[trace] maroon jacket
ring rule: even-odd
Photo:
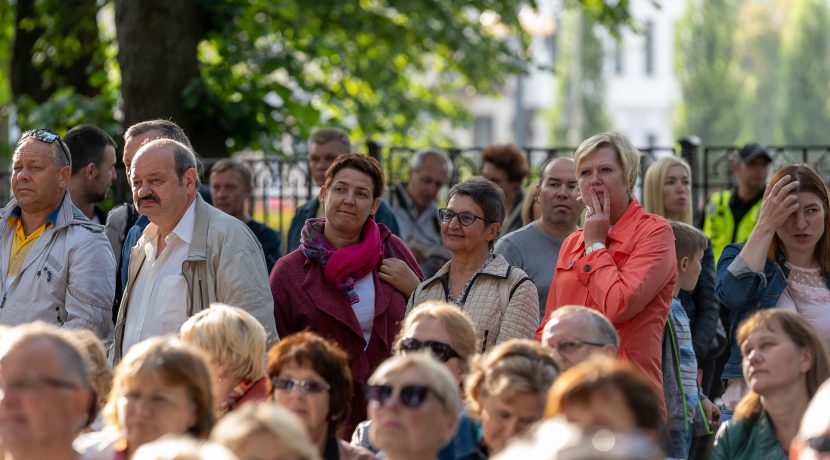
[[[343,293],[325,279],[322,266],[308,260],[299,248],[277,261],[271,273],[270,284],[274,302],[274,312],[279,336],[283,338],[295,332],[309,330],[338,343],[347,353],[354,383],[355,396],[352,401],[352,420],[364,421],[366,411],[363,385],[377,366],[390,355],[392,344],[400,328],[400,323],[404,316],[408,297],[378,278],[377,269],[373,272],[375,291],[375,315],[371,337],[367,347],[358,321],[351,305]],[[423,280],[423,274],[415,258],[403,242],[389,231],[387,227],[378,223],[382,244],[383,258],[396,258],[402,260]]]

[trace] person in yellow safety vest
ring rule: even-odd
[[[723,249],[729,244],[736,242],[746,242],[756,223],[772,159],[765,146],[751,142],[740,149],[732,166],[732,170],[736,178],[736,186],[731,189],[714,193],[707,204],[703,227],[704,232],[711,238],[715,260],[718,260]]]

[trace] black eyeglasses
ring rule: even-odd
[[[311,393],[316,394],[322,393],[330,388],[328,383],[315,380],[302,380],[289,377],[278,376],[271,379],[274,390],[292,391],[296,387],[303,394],[307,394]]]
[[[401,341],[400,346],[400,350],[405,353],[419,351],[423,349],[428,349],[437,360],[446,363],[449,359],[456,358],[460,358],[460,355],[448,344],[438,341],[426,340],[428,341],[423,341],[413,338],[406,338]]]
[[[477,218],[487,223],[495,222],[469,212],[462,212],[458,213],[447,208],[442,208],[438,210],[438,216],[441,221],[445,223],[450,223],[453,219],[457,217],[460,224],[464,226],[469,226],[473,224]]]
[[[561,354],[569,354],[575,352],[584,346],[604,347],[607,344],[585,341],[566,341],[550,346],[555,349]]]
[[[404,406],[410,408],[418,408],[424,403],[429,393],[433,393],[439,401],[443,404],[443,399],[433,389],[426,385],[410,384],[402,387],[398,392],[398,400]],[[368,385],[366,388],[366,398],[368,402],[376,402],[382,406],[394,394],[396,389],[390,385]]]
[[[32,130],[28,130],[22,135],[18,144],[25,139],[29,137],[33,137],[37,140],[48,144],[52,144],[57,142],[68,163],[71,165],[71,160],[69,154],[69,150],[64,143],[60,136],[55,132],[45,129],[36,129]]]
[[[806,444],[812,449],[818,452],[822,453],[826,453],[830,452],[830,435],[824,435],[810,438],[806,440]]]

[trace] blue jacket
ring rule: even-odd
[[[787,279],[790,270],[786,266],[783,254],[778,254],[775,262],[767,258],[764,268],[764,273],[753,272],[738,255],[743,247],[744,243],[736,243],[725,246],[717,265],[717,279],[716,292],[722,304],[730,311],[731,323],[730,333],[731,347],[730,356],[722,375],[722,379],[734,379],[743,378],[741,367],[741,355],[739,346],[735,342],[735,334],[739,323],[759,309],[772,308],[776,306],[781,295],[787,287]],[[830,273],[824,273],[823,278],[828,289],[830,289]]]
[[[295,214],[292,219],[287,237],[287,241],[284,249],[286,255],[299,247],[301,232],[306,220],[312,218],[317,217],[317,212],[320,205],[320,201],[319,197],[315,197],[301,206],[297,208]],[[376,223],[382,223],[396,236],[400,237],[400,231],[394,211],[391,208],[385,201],[381,200],[381,203],[374,217]]]

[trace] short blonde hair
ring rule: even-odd
[[[438,395],[447,414],[456,417],[462,408],[462,402],[457,382],[448,369],[427,352],[393,356],[382,363],[369,378],[368,384],[372,385],[383,384],[387,377],[395,373],[408,369],[412,369],[419,373],[429,387]]]
[[[643,204],[646,212],[666,217],[666,212],[663,191],[663,187],[669,167],[682,166],[688,175],[691,182],[692,178],[691,167],[685,160],[675,156],[666,156],[656,161],[649,166],[645,174],[643,184]],[[690,199],[682,217],[680,221],[686,224],[692,225],[692,200]]]
[[[265,433],[277,439],[280,444],[289,448],[296,459],[301,460],[318,460],[320,456],[318,450],[309,438],[306,428],[298,417],[287,409],[272,402],[262,402],[242,406],[241,408],[228,414],[217,423],[210,436],[211,441],[221,444],[235,452],[239,449],[248,438],[256,434]]]
[[[80,351],[85,355],[92,387],[96,395],[97,405],[99,409],[106,403],[111,389],[113,376],[113,370],[107,359],[106,351],[102,342],[97,335],[87,329],[67,329],[67,333],[71,334],[78,341],[80,346],[82,347]]]
[[[156,440],[145,444],[138,448],[134,455],[133,460],[237,460],[236,455],[225,447],[219,444],[200,441],[184,436],[164,436]]]
[[[119,432],[123,432],[118,411],[118,400],[125,395],[130,383],[135,379],[151,375],[158,377],[164,383],[173,386],[183,386],[194,405],[195,425],[189,429],[188,433],[198,438],[206,438],[215,421],[211,377],[206,356],[201,350],[174,337],[162,336],[151,338],[134,345],[116,367],[112,390],[105,409],[105,416],[108,424]]]
[[[213,302],[210,307],[190,317],[180,328],[180,334],[183,341],[193,345],[207,353],[215,362],[225,367],[230,376],[242,380],[255,381],[265,376],[265,359],[266,333],[264,327],[250,314],[243,309]]]
[[[526,187],[524,192],[525,194],[522,204],[521,211],[521,216],[523,225],[527,225],[535,220],[533,214],[533,207],[537,200],[537,193],[539,186],[539,181],[533,181]]]
[[[461,356],[462,366],[465,372],[468,368],[469,361],[475,353],[477,348],[477,338],[474,324],[467,314],[456,306],[442,301],[428,301],[418,305],[406,316],[401,324],[400,331],[393,344],[393,350],[400,351],[400,345],[406,333],[417,323],[426,318],[432,318],[437,320],[451,338],[450,346]]]
[[[581,163],[599,149],[604,147],[608,147],[615,151],[618,160],[622,168],[625,184],[632,188],[636,183],[639,172],[640,153],[629,139],[623,134],[616,132],[607,132],[597,134],[582,142],[576,150],[574,156],[576,173],[578,178]]]
[[[466,395],[471,412],[476,415],[481,414],[481,403],[483,398],[489,396],[503,396],[509,399],[518,394],[530,394],[539,396],[544,401],[550,387],[558,376],[559,371],[552,354],[551,350],[534,341],[522,339],[512,339],[498,345],[485,355],[481,355],[474,361],[472,369],[465,382]]]

